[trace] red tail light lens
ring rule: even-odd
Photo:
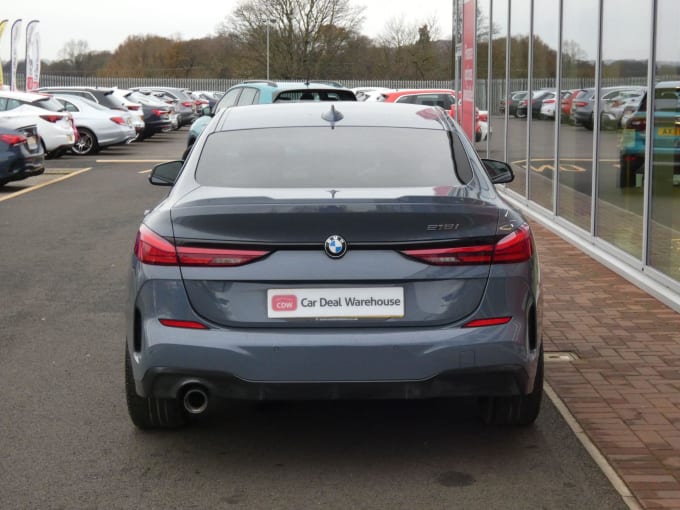
[[[403,254],[420,260],[426,263],[434,265],[463,265],[486,264],[491,263],[493,251],[493,245],[480,245],[478,246],[432,249],[418,249],[401,251]]]
[[[126,122],[125,121],[122,117],[111,117],[110,120],[117,124],[121,125],[125,125]]]
[[[195,104],[193,102],[189,101],[185,101],[180,104],[185,107],[191,107]]]
[[[217,249],[212,248],[177,247],[177,252],[181,266],[196,266],[227,267],[238,266],[250,263],[269,254],[269,251],[251,250]]]
[[[17,145],[26,142],[27,138],[22,135],[6,134],[0,134],[0,141],[10,146]]]
[[[243,265],[268,255],[269,251],[253,250],[244,250],[209,248],[177,247],[144,225],[139,229],[135,243],[134,252],[140,262],[153,265],[175,265],[198,267],[230,267]]]
[[[140,106],[138,105],[129,105],[127,106],[128,110],[133,111],[138,111],[140,110]]]
[[[542,102],[545,104],[554,104],[556,100],[554,99],[548,99]]]
[[[165,239],[148,228],[144,224],[139,229],[135,243],[134,250],[136,256],[139,261],[146,264],[159,265],[178,265],[178,261],[175,246]]]
[[[489,244],[463,247],[431,249],[423,249],[405,250],[400,253],[429,264],[450,266],[457,265],[471,265],[497,263],[517,263],[529,260],[533,253],[531,233],[528,224],[524,224],[520,227],[504,237],[494,245]]]
[[[587,102],[583,101],[576,101],[574,104],[578,107],[585,107],[587,104]]]
[[[153,109],[152,112],[154,115],[159,116],[168,115],[169,112],[164,110]]]
[[[529,226],[524,223],[521,227],[504,237],[496,244],[493,259],[493,263],[514,263],[523,262],[530,259],[533,253],[532,242],[532,238]]]
[[[54,123],[55,123],[65,118],[61,115],[40,115],[40,118],[49,122]]]

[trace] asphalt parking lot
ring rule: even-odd
[[[626,505],[547,397],[536,425],[526,429],[481,426],[471,402],[332,402],[241,404],[222,407],[185,430],[148,433],[137,431],[128,420],[123,389],[123,347],[126,276],[136,231],[144,212],[160,201],[168,189],[148,185],[148,170],[156,163],[179,158],[183,151],[187,129],[155,136],[146,142],[108,149],[93,157],[66,156],[47,162],[46,174],[0,188],[0,276],[3,288],[0,310],[0,381],[4,389],[4,412],[0,414],[0,480],[3,509],[251,508],[384,508],[623,509]]]

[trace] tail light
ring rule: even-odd
[[[526,100],[522,100],[518,102],[518,106],[525,106],[527,105],[527,101]]]
[[[587,104],[587,102],[583,101],[578,101],[574,102],[575,106],[580,107],[585,107]]]
[[[553,104],[557,101],[554,99],[548,99],[543,101],[544,104]]]
[[[645,132],[646,130],[646,119],[644,118],[632,118],[628,121],[627,128],[632,129],[639,132]]]
[[[129,111],[138,111],[140,110],[140,106],[138,105],[128,105],[127,107]]]
[[[134,252],[140,262],[153,265],[173,265],[211,267],[230,267],[243,265],[268,255],[269,251],[253,250],[243,250],[212,248],[177,247],[142,224],[139,230],[135,243]]]
[[[167,115],[168,113],[168,111],[164,110],[153,109],[152,112],[155,115],[161,117],[159,116]]]
[[[190,101],[186,101],[181,103],[183,107],[193,107],[194,103]]]
[[[489,244],[450,248],[405,250],[400,253],[432,265],[472,265],[498,263],[519,263],[530,259],[533,253],[531,232],[528,224],[524,224],[516,230],[500,239],[495,245]]]
[[[27,140],[26,136],[15,134],[0,134],[0,141],[10,146],[18,145],[26,142]]]
[[[55,123],[63,119],[64,117],[63,115],[59,115],[50,114],[46,115],[40,115],[40,118],[49,122],[54,123]]]
[[[117,117],[111,117],[110,120],[119,125],[124,125],[126,124],[125,119],[121,118],[123,117],[119,117],[115,116]]]

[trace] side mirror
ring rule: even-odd
[[[514,179],[514,174],[512,169],[509,164],[501,161],[489,159],[482,159],[482,162],[493,184],[504,184],[512,182]]]
[[[154,185],[165,186],[171,186],[175,183],[184,163],[183,161],[172,161],[160,164],[153,167],[152,171],[149,177],[149,182]]]

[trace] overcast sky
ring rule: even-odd
[[[185,0],[117,0],[113,2],[64,2],[52,0],[1,0],[0,5],[0,20],[9,18],[9,25],[16,19],[22,19],[24,30],[27,22],[33,19],[40,19],[41,56],[43,60],[55,60],[60,51],[69,40],[86,40],[91,50],[113,51],[131,35],[145,35],[149,34],[170,37],[179,34],[183,40],[214,35],[217,25],[231,14],[239,0],[223,0],[219,2],[201,2],[194,4]],[[361,32],[373,38],[382,32],[388,20],[403,15],[407,21],[421,22],[436,16],[440,23],[441,35],[447,37],[451,35],[452,0],[350,0],[351,4],[366,7],[364,12],[365,22]],[[4,63],[9,60],[10,52],[9,26],[0,40],[0,57]],[[23,59],[25,41],[22,33],[20,59]]]

